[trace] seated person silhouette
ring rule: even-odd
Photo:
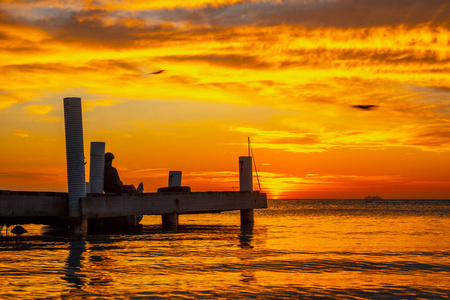
[[[137,188],[133,185],[124,185],[120,179],[119,175],[116,169],[112,165],[112,160],[116,157],[111,153],[109,152],[105,154],[104,180],[104,189],[105,193],[142,193],[144,189],[142,181]]]

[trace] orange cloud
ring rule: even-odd
[[[31,135],[22,131],[16,130],[12,133],[16,136],[27,138],[32,136]]]
[[[118,101],[113,99],[100,99],[96,100],[89,100],[83,101],[83,109],[86,110],[92,110],[93,107],[110,106],[115,104],[119,102]]]
[[[33,115],[43,115],[47,114],[53,110],[55,108],[49,105],[29,105],[25,107],[28,113],[32,114]]]
[[[0,90],[0,110],[8,108],[12,105],[15,104],[22,102],[26,99],[25,98],[19,95],[18,95],[11,93],[6,92],[2,93]]]

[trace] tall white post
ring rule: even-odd
[[[252,192],[253,190],[252,162],[252,156],[243,156],[239,158],[239,186],[241,192]],[[240,211],[241,221],[241,225],[246,225],[254,223],[254,216],[253,209],[243,209]]]
[[[91,142],[90,149],[90,177],[89,182],[90,180],[91,193],[101,194],[103,193],[104,175],[104,168],[105,146],[105,142]]]
[[[79,199],[86,196],[84,157],[83,128],[82,119],[81,98],[75,97],[68,97],[63,99],[64,105],[65,138],[66,142],[67,177],[68,179],[68,201],[69,217],[74,218],[80,218],[80,208]],[[85,227],[81,226],[74,229],[75,233],[79,231],[85,231]]]

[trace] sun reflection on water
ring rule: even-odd
[[[1,297],[18,299],[41,298],[78,298],[89,297],[128,298],[133,297],[208,298],[212,297],[225,298],[262,297],[269,295],[279,298],[317,297],[340,298],[371,298],[381,295],[391,298],[401,298],[405,295],[420,297],[445,298],[450,287],[447,279],[450,274],[450,233],[448,219],[450,215],[448,202],[427,204],[389,203],[375,204],[367,203],[312,200],[282,201],[270,201],[270,209],[256,210],[256,226],[239,226],[239,212],[205,215],[181,215],[179,232],[161,232],[159,216],[147,216],[143,218],[144,229],[142,233],[129,234],[91,235],[81,239],[43,235],[38,226],[30,226],[27,234],[20,237],[2,236],[0,242],[0,278],[3,283],[0,288]]]

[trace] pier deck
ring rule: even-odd
[[[133,195],[125,194],[89,194],[84,198],[80,198],[80,219],[116,217],[135,215],[162,215],[164,220],[164,216],[175,216],[182,214],[215,213],[224,211],[241,210],[241,214],[259,208],[267,208],[267,194],[256,192],[190,192],[188,193],[146,193]],[[50,224],[74,221],[68,218],[68,193],[0,191],[0,224]]]

